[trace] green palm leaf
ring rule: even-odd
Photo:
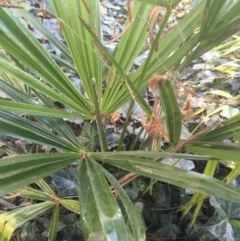
[[[79,159],[79,154],[67,153],[53,153],[49,154],[32,154],[13,157],[10,158],[0,159],[0,197],[6,194],[21,188],[41,178],[48,176]]]
[[[181,119],[181,113],[172,85],[170,81],[171,80],[167,78],[159,81],[158,86],[160,103],[163,109],[165,115],[167,130],[168,130],[169,140],[172,145],[175,145],[179,143],[181,132],[181,124],[182,126]]]
[[[63,33],[68,46],[72,56],[79,75],[82,81],[88,96],[91,102],[94,102],[93,86],[91,82],[93,78],[97,81],[96,82],[98,93],[99,101],[101,100],[102,90],[102,60],[97,48],[91,36],[87,30],[83,26],[78,18],[80,15],[89,25],[89,26],[95,33],[101,41],[101,30],[99,4],[100,4],[98,0],[88,0],[87,2],[72,0],[53,0],[51,2],[54,9],[57,15],[60,19],[62,23],[63,27]]]
[[[59,118],[55,118],[41,117],[35,116],[39,123],[41,123],[50,129],[51,129],[59,135],[60,135],[65,139],[69,141],[74,145],[80,148],[82,148],[81,144],[80,143],[70,128],[64,120]],[[37,107],[38,109],[38,102],[30,96],[11,85],[5,82],[0,80],[0,89],[16,102],[21,102],[30,104],[34,105],[30,108],[34,108]],[[42,101],[44,105],[50,108],[54,108],[51,102],[43,95],[37,92],[35,92],[39,97]],[[8,104],[9,102],[5,103]],[[53,110],[54,112],[54,109],[50,109]]]
[[[57,100],[62,103],[76,110],[80,111],[83,115],[85,114],[89,119],[91,115],[89,104],[87,103],[88,107],[84,106],[82,109],[82,105],[80,106],[73,101],[74,99],[69,98],[58,92],[41,82],[36,79],[11,63],[10,62],[0,58],[0,70],[19,80],[20,80],[27,85],[38,91],[55,100]],[[86,99],[82,97],[84,100],[82,104],[86,103]]]
[[[0,43],[4,50],[9,53],[28,67],[33,71],[37,71],[44,79],[48,83],[53,86],[59,91],[78,104],[79,108],[81,107],[86,110],[91,110],[90,104],[86,100],[77,89],[66,76],[61,69],[44,49],[41,45],[35,38],[30,31],[19,20],[21,19],[19,15],[15,12],[10,9],[6,9],[0,8],[0,19],[2,24],[0,26]],[[11,70],[9,74],[11,74]],[[34,81],[36,82],[36,78]]]
[[[54,208],[53,213],[51,220],[49,231],[48,237],[48,241],[52,241],[56,240],[58,228],[59,211],[59,203],[56,203]]]
[[[7,136],[12,136],[10,137],[18,138],[32,142],[44,144],[70,151],[77,151],[78,147],[75,146],[71,143],[66,140],[63,139],[52,133],[40,126],[31,121],[15,115],[11,113],[3,111],[0,111],[0,126],[1,134]]]
[[[185,170],[171,166],[161,163],[157,163],[153,161],[146,160],[146,158],[134,157],[126,157],[123,159],[121,155],[113,154],[108,156],[104,155],[102,158],[101,153],[93,153],[90,155],[96,159],[115,166],[128,171],[154,179],[172,184],[181,187],[211,196],[221,197],[222,198],[237,202],[239,202],[240,198],[240,194],[239,189],[225,183],[209,176],[190,171]]]
[[[77,175],[79,188],[79,197],[81,217],[81,222],[84,233],[85,238],[90,241],[97,240],[127,240],[127,233],[123,217],[121,211],[109,189],[107,182],[101,170],[92,159],[87,158],[86,160],[81,161],[80,167]]]
[[[131,229],[133,234],[134,240],[139,240],[137,241],[145,240],[145,229],[143,223],[142,218],[136,208],[132,203],[130,199],[117,181],[114,177],[113,175],[112,175],[103,168],[102,169],[102,170],[104,174],[115,189],[119,196],[120,197],[125,209],[128,216],[129,221],[131,226]]]
[[[170,0],[172,1],[166,0],[137,0],[140,1],[147,2],[147,3],[161,6],[172,9],[178,5],[181,0]]]
[[[64,111],[56,110],[52,108],[48,108],[39,106],[35,106],[30,104],[17,103],[10,101],[0,100],[0,105],[2,110],[6,110],[20,113],[21,114],[33,115],[39,116],[43,116],[67,118],[77,118],[80,116],[77,114],[69,113]]]
[[[240,157],[240,149],[238,144],[221,143],[211,142],[194,142],[193,144],[185,146],[185,148],[184,148],[187,152],[191,152],[206,155],[210,155],[213,157],[218,158],[223,160],[232,161],[236,163],[240,162],[239,155]]]
[[[8,241],[10,240],[13,233],[17,228],[21,227],[21,225],[30,220],[45,212],[55,204],[51,201],[47,201],[42,203],[31,205],[1,214],[0,215],[0,241]]]

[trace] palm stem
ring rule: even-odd
[[[99,102],[96,87],[96,83],[94,77],[92,80],[93,86],[94,104],[95,104],[96,118],[97,128],[98,126],[99,137],[101,149],[101,151],[107,151],[107,144],[106,137],[104,129],[102,122],[102,118],[100,110]]]

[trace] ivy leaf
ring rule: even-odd
[[[153,186],[152,192],[152,196],[154,200],[157,203],[155,204],[160,204],[164,201],[165,197],[164,190],[163,192],[162,184],[160,183],[155,183]]]
[[[217,213],[217,217],[222,220],[224,219],[224,218],[229,220],[234,219],[240,219],[240,204],[238,203],[233,202],[225,200],[225,199],[211,197],[210,200],[210,204],[214,207],[216,211],[215,216]]]
[[[239,237],[240,237],[240,221],[238,220],[230,220],[230,222],[232,226],[233,227],[235,232],[236,232],[236,236]]]
[[[199,240],[213,240],[217,239],[219,241],[238,241],[240,233],[240,204],[222,199],[221,198],[211,197],[209,200],[211,205],[215,208],[215,213],[209,221],[204,225],[200,223],[196,224],[193,230],[190,234],[188,239],[184,239],[184,241],[190,241],[196,238]]]
[[[193,241],[210,240],[216,240],[214,236],[211,233],[207,232],[206,231],[203,227],[202,223],[201,223],[197,221],[197,222],[194,226],[194,228],[187,237],[184,238],[184,241],[191,241],[195,240]]]
[[[215,213],[213,216],[208,222],[205,227],[205,230],[209,232],[221,241],[233,241],[238,240],[237,237],[236,233],[231,223],[231,219],[232,220],[240,219],[240,204],[222,199],[220,198],[211,197],[209,200],[211,205],[215,208]]]
[[[83,240],[83,234],[81,230],[79,221],[76,216],[75,214],[69,214],[63,217],[63,222],[66,226],[65,228],[60,231],[60,233],[62,236],[62,240],[71,241],[76,241]]]
[[[85,122],[81,134],[79,138],[81,143],[86,149],[88,151],[92,151],[94,150],[100,146],[99,141],[98,132],[96,123],[91,123]]]
[[[144,179],[145,178],[139,177],[141,178],[138,178],[133,181],[128,185],[126,186],[125,190],[127,194],[130,198],[130,199],[135,200],[139,195],[141,193],[145,191],[147,187],[147,185]]]
[[[166,235],[170,238],[174,240],[176,240],[177,235],[181,233],[181,229],[177,225],[172,223],[173,219],[173,214],[171,213],[167,213],[169,214],[161,214],[161,218],[160,221],[163,226],[162,228],[158,229],[158,233],[165,236]]]
[[[75,176],[75,172],[73,168],[68,168],[67,170],[63,170],[56,173],[52,176],[52,178],[51,185],[58,190],[57,191],[59,197],[74,196],[78,196],[78,189]]]
[[[166,158],[161,162],[168,165],[175,165],[173,166],[178,167],[185,170],[191,170],[195,168],[195,163],[194,165],[193,161],[184,159],[182,159],[178,161],[174,160],[176,159],[170,158]]]

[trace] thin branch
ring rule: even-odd
[[[16,205],[13,204],[1,198],[0,199],[0,206],[4,209],[9,209],[16,208]]]

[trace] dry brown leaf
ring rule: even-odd
[[[110,114],[110,120],[112,124],[115,124],[116,122],[120,117],[120,113],[118,112],[112,112],[114,113]]]
[[[151,21],[157,18],[159,14],[162,9],[162,7],[154,7],[150,12],[149,16],[149,20]]]
[[[188,98],[184,104],[181,109],[181,112],[182,116],[185,116],[193,112],[193,110],[191,106],[190,99]]]
[[[149,85],[151,89],[155,92],[157,90],[158,86],[158,82],[162,81],[162,80],[171,78],[172,76],[172,74],[168,73],[164,74],[166,75],[162,75],[154,74],[149,80]]]
[[[12,0],[0,0],[0,7],[11,8],[24,8],[21,6],[17,5],[13,5],[11,1]]]
[[[158,98],[155,98],[154,103],[152,114],[149,121],[142,115],[140,115],[141,120],[142,118],[143,124],[143,128],[148,132],[151,137],[155,140],[159,137],[157,136],[162,136],[165,140],[165,141],[169,142],[169,138],[162,124],[162,119],[163,121],[164,116],[162,116],[158,117],[158,114],[160,106],[159,106],[158,102]]]

